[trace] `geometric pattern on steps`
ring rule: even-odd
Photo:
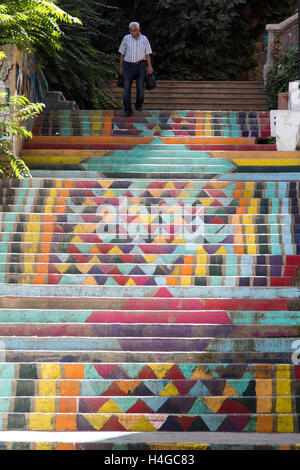
[[[164,413],[173,414],[202,414],[206,415],[215,414],[244,414],[263,413],[267,414],[278,413],[293,413],[293,407],[299,415],[299,395],[295,397],[298,406],[292,406],[292,400],[291,396],[278,397],[263,397],[207,396],[200,397],[188,396],[171,396],[167,397],[161,396],[146,396],[136,397],[128,396],[98,397],[91,397],[87,396],[78,398],[71,395],[67,401],[65,397],[58,398],[56,397],[35,396],[34,398],[27,397],[16,397],[12,398],[4,397],[0,397],[0,413],[17,412],[39,413],[72,412],[78,412],[83,414],[96,413],[100,414],[115,413],[138,414]]]
[[[288,413],[260,414],[235,413],[231,415],[225,414],[200,414],[196,415],[156,413],[151,414],[143,413],[130,414],[118,413],[109,414],[89,413],[20,413],[3,413],[1,417],[0,430],[7,430],[55,431],[120,431],[143,432],[177,432],[201,432],[205,431],[220,432],[299,432],[299,414]]]
[[[124,157],[124,149],[112,151],[106,151],[104,155],[95,156],[91,149],[90,155],[76,156],[60,153],[59,149],[53,154],[40,155],[38,150],[34,155],[29,155],[24,152],[23,158],[33,171],[33,175],[41,176],[41,170],[68,171],[73,171],[75,175],[80,171],[93,172],[104,178],[152,178],[156,175],[161,178],[176,179],[183,179],[185,171],[185,176],[189,175],[189,179],[209,179],[225,177],[229,179],[231,175],[237,175],[251,172],[256,174],[263,173],[299,173],[300,160],[298,152],[285,152],[284,158],[278,156],[276,152],[260,152],[256,151],[242,152],[235,152],[209,151],[195,151],[186,149],[185,145],[179,145],[173,150],[171,145],[165,144],[162,150],[153,150],[149,152],[143,147],[137,146],[131,150],[126,150],[126,157]],[[184,138],[177,138],[178,142],[184,144]],[[45,138],[47,143],[50,138]]]
[[[300,381],[300,365],[288,364],[243,364],[235,363],[229,364],[197,363],[124,363],[120,364],[108,363],[18,363],[6,363],[0,364],[1,391],[5,389],[6,394],[11,388],[11,380],[19,380],[22,387],[22,380],[26,380],[34,390],[35,379],[50,380],[79,380],[83,379],[98,380],[104,379],[108,381],[108,388],[110,380],[116,380],[126,386],[127,380],[135,380],[137,386],[144,381],[159,379],[161,381],[197,381],[201,380],[210,381],[217,380],[223,390],[226,388],[226,381],[230,380],[231,387],[242,381],[244,390],[251,384],[268,384],[269,387],[278,381]],[[4,396],[2,391],[0,396]]]
[[[292,345],[299,337],[299,225],[299,152],[277,153],[274,146],[256,145],[256,139],[270,137],[269,113],[239,112],[154,111],[136,114],[126,120],[119,111],[84,111],[45,113],[36,120],[33,140],[25,144],[23,154],[35,177],[30,180],[1,182],[0,289],[0,343],[7,361],[0,364],[0,426],[2,430],[56,431],[217,432],[298,433],[300,413],[300,365],[292,363]],[[119,226],[130,223],[131,232],[118,233]],[[104,207],[117,209],[119,215],[101,212]],[[196,222],[202,229],[200,234],[193,229]],[[151,205],[160,209],[159,213],[150,212]],[[116,228],[115,233],[108,230],[109,224]]]
[[[207,135],[245,137],[270,136],[270,129],[269,112],[244,112],[230,111],[215,112],[205,111],[201,112],[193,111],[154,111],[144,111],[142,116],[131,118],[125,118],[117,111],[81,111],[49,112],[45,113],[36,120],[34,131],[34,135],[61,135],[65,136],[76,135],[99,135],[103,134],[120,135],[160,135],[169,134],[186,136]]]

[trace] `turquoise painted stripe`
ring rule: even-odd
[[[14,379],[15,377],[15,365],[12,363],[7,363],[1,364],[0,362],[0,379]]]
[[[70,136],[71,134],[71,122],[68,115],[67,110],[63,110],[62,113],[62,117],[65,118],[65,126],[63,130],[61,131],[63,136]]]
[[[43,297],[47,296],[62,297],[94,297],[99,298],[103,297],[120,298],[141,298],[157,296],[159,287],[155,286],[120,286],[111,288],[106,286],[68,286],[36,285],[8,284],[4,285],[0,283],[0,295],[4,296],[21,297]],[[194,298],[198,299],[205,298],[242,298],[265,299],[287,298],[290,299],[300,297],[300,289],[296,287],[265,288],[255,287],[217,287],[219,288],[196,286],[168,286],[167,293],[176,298]],[[161,292],[162,297],[165,292]]]
[[[0,397],[0,411],[1,413],[5,412],[9,412],[10,410],[10,399],[8,398],[4,398]]]
[[[177,172],[198,172],[207,173],[223,171],[227,171],[235,167],[229,162],[219,164],[219,165],[214,164],[202,166],[201,164],[197,165],[190,165],[186,166],[185,164],[180,165],[176,165],[162,164],[157,164],[153,165],[146,163],[141,163],[131,166],[124,165],[120,162],[108,164],[101,164],[100,160],[98,164],[91,164],[81,163],[80,166],[86,171],[90,171],[94,169],[96,171],[108,171],[112,172],[117,171],[118,173],[123,172],[129,173],[134,172],[140,172],[144,173],[151,172],[155,173],[164,172],[168,173]],[[51,161],[49,164],[51,165]]]
[[[0,309],[0,322],[3,323],[62,323],[66,322],[71,323],[82,323],[86,322],[88,318],[93,312],[92,310],[85,311],[77,310],[68,311],[60,310],[59,311],[53,310],[4,310]],[[0,369],[0,378],[1,376],[1,367]]]
[[[5,379],[7,380],[0,380],[0,397],[7,397],[11,396],[13,392],[12,387],[12,382],[13,381]]]
[[[240,136],[239,127],[237,123],[237,116],[235,112],[231,112],[230,115],[230,122],[232,130],[232,137],[238,137]]]

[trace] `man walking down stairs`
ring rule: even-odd
[[[1,180],[0,303],[2,361],[0,365],[1,407],[1,432],[22,431],[17,440],[1,439],[0,448],[133,450],[278,449],[292,450],[299,447],[299,399],[300,367],[298,360],[300,307],[299,300],[300,247],[299,242],[299,152],[277,152],[275,145],[266,143],[270,134],[269,113],[263,110],[156,109],[143,110],[126,119],[121,111],[48,110],[36,120],[33,139],[25,144],[22,155],[32,172],[32,180]],[[28,431],[39,433],[34,441],[28,442]]]

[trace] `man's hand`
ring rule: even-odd
[[[149,75],[153,73],[153,69],[152,66],[148,66],[147,71],[148,75]]]

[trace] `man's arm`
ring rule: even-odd
[[[119,71],[120,75],[123,75],[123,68],[124,60],[124,56],[122,53],[120,56],[120,66]]]
[[[153,73],[153,69],[152,67],[150,54],[146,54],[147,66],[147,68],[148,74],[152,74]]]

